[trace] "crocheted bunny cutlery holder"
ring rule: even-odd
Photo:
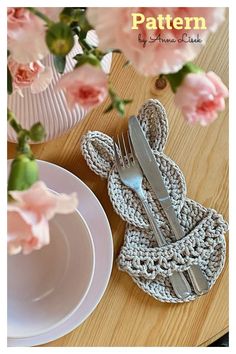
[[[216,281],[223,268],[225,259],[225,242],[224,233],[228,230],[228,225],[224,220],[222,216],[212,209],[206,208],[197,202],[186,197],[186,185],[184,177],[180,169],[163,151],[168,136],[168,124],[165,110],[159,101],[150,99],[141,107],[138,116],[139,122],[153,151],[177,216],[186,235],[177,242],[163,210],[157,198],[153,192],[146,178],[143,179],[143,187],[147,200],[163,234],[168,242],[165,246],[159,247],[149,226],[149,222],[141,203],[136,194],[121,182],[115,163],[112,138],[103,133],[96,131],[89,131],[82,139],[81,147],[82,153],[89,167],[97,174],[108,179],[108,193],[114,209],[127,223],[123,245],[117,260],[119,269],[128,273],[139,287],[159,301],[175,303],[194,300],[199,296],[193,292],[184,300],[177,297],[167,277],[174,271],[185,271],[193,264],[199,264],[211,287]]]

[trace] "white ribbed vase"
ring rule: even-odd
[[[51,66],[53,73],[53,78],[52,82],[45,91],[37,94],[32,94],[30,88],[23,89],[23,93],[24,97],[22,97],[16,92],[8,96],[8,108],[13,111],[18,121],[24,128],[28,129],[35,123],[39,121],[44,125],[47,134],[44,142],[55,138],[66,132],[83,119],[88,111],[78,105],[71,111],[67,107],[66,99],[62,90],[56,90],[55,86],[57,83],[61,75],[54,68],[52,55],[48,55],[43,61],[44,66]],[[72,71],[75,63],[73,57],[81,51],[80,46],[76,45],[74,47],[67,57],[65,73]],[[105,56],[102,61],[102,67],[105,72],[109,74],[112,58],[112,54],[110,53]],[[16,142],[16,136],[14,131],[8,124],[8,141],[12,142]],[[89,38],[90,43],[96,45],[97,43],[97,38],[95,33],[91,30]]]

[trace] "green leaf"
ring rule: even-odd
[[[65,56],[69,53],[72,48],[74,44],[74,39],[72,29],[67,25],[63,23],[56,23],[49,28],[46,33],[46,43],[51,53],[55,55],[56,56]]]
[[[77,54],[72,58],[77,61],[78,59],[79,61],[80,57],[84,55],[83,53],[79,53]]]
[[[13,91],[12,78],[9,68],[7,66],[7,91],[9,95],[12,94]]]
[[[61,74],[65,73],[64,72],[65,67],[66,63],[66,57],[62,56],[56,56],[54,55],[53,59],[54,65],[57,71]]]
[[[133,102],[133,100],[131,99],[124,99],[123,101],[125,105]]]
[[[108,91],[110,96],[110,98],[112,103],[111,104],[107,109],[105,112],[109,112],[110,110],[114,108],[118,113],[119,115],[123,117],[125,114],[125,106],[133,101],[132,99],[121,99],[111,87],[110,86]]]
[[[113,110],[113,104],[111,103],[104,111],[104,113],[107,113]]]
[[[125,114],[125,105],[123,101],[121,100],[118,101],[114,103],[114,107],[117,111],[119,115],[123,117]]]
[[[182,69],[175,73],[165,75],[169,82],[172,90],[175,93],[178,87],[180,86],[184,79],[187,74],[192,73],[197,73],[202,72],[202,69],[190,62],[189,62],[182,67]]]

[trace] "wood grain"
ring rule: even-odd
[[[108,101],[93,111],[79,124],[67,134],[53,141],[32,147],[37,158],[49,161],[64,167],[82,179],[94,192],[103,206],[108,217],[112,229],[114,244],[114,260],[118,254],[123,241],[124,228],[125,224],[113,210],[107,194],[106,182],[90,171],[80,153],[80,140],[82,135],[89,130],[99,130],[112,135],[124,131],[127,127],[127,120],[130,115],[135,113],[145,100],[151,97],[159,99],[166,108],[169,119],[170,132],[166,149],[166,153],[180,166],[185,175],[188,188],[188,196],[207,206],[214,208],[228,218],[228,107],[212,125],[204,128],[198,125],[188,126],[174,104],[173,97],[169,87],[158,91],[154,88],[155,78],[145,78],[136,73],[130,65],[124,68],[125,58],[121,55],[116,54],[113,59],[111,81],[118,94],[126,98],[133,98],[133,103],[127,106],[127,113],[124,119],[118,117],[114,112],[103,114],[104,108],[107,107]],[[228,262],[211,292],[192,303],[178,305],[164,304],[153,299],[138,288],[127,274],[119,271],[114,263],[110,281],[104,296],[95,310],[85,322],[71,333],[45,346],[206,346],[228,331]],[[214,70],[228,85],[228,25],[226,21],[216,34],[212,35],[196,61],[205,71]],[[9,144],[8,148],[9,158],[14,156],[15,144]]]

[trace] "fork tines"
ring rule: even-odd
[[[115,157],[116,161],[119,161],[122,165],[123,167],[126,166],[128,167],[134,164],[134,158],[135,160],[134,153],[130,138],[128,131],[125,135],[127,136],[127,144],[125,141],[125,137],[123,133],[121,135],[121,140],[117,134],[117,143],[113,138],[113,142]]]

